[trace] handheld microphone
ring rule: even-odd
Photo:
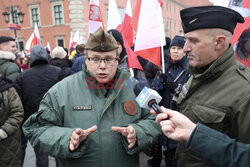
[[[135,85],[134,90],[134,92],[137,97],[136,100],[139,105],[143,108],[151,110],[150,109],[152,108],[157,114],[162,113],[159,105],[157,104],[161,101],[162,97],[158,94],[158,92],[154,90],[147,87],[144,83],[140,82],[139,82]]]

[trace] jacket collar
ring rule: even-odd
[[[12,52],[4,51],[0,50],[0,59],[14,60],[12,61],[14,61],[16,57],[15,54],[11,53]]]

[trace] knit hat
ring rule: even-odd
[[[177,46],[183,48],[186,40],[185,39],[183,36],[175,36],[171,42],[170,44],[170,48],[173,46]]]
[[[67,54],[65,50],[63,50],[65,49],[59,46],[57,47],[55,47],[52,51],[51,57],[53,58],[57,58],[61,59],[65,58]]]

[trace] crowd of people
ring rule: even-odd
[[[164,156],[165,167],[184,167],[229,166],[227,167],[247,166],[250,161],[250,123],[247,119],[250,114],[250,70],[235,59],[235,55],[230,39],[237,23],[243,23],[244,19],[240,14],[228,8],[216,6],[203,6],[183,9],[180,13],[185,36],[176,36],[172,39],[166,37],[166,44],[163,49],[165,60],[165,72],[154,64],[137,55],[144,70],[134,69],[135,77],[130,76],[126,51],[121,33],[114,29],[106,31],[101,28],[89,36],[86,44],[80,44],[76,46],[74,55],[70,55],[68,49],[58,46],[49,52],[41,45],[35,45],[28,56],[18,56],[15,39],[7,36],[0,36],[0,102],[1,106],[0,115],[0,166],[23,166],[27,142],[30,142],[35,151],[37,167],[49,167],[48,155],[56,158],[56,165],[61,167],[78,166],[94,167],[98,166],[121,167],[136,167],[140,166],[139,153],[143,152],[152,158],[147,161],[149,166],[160,167]],[[143,82],[149,87],[155,90],[162,96],[161,107],[162,113],[157,115],[154,111],[140,108],[136,101],[136,96],[132,88],[139,82]]]

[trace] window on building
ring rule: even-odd
[[[20,51],[24,50],[24,40],[22,40],[18,39],[18,50]]]
[[[54,14],[55,24],[58,25],[63,24],[63,16],[62,5],[55,5],[54,8]]]
[[[57,36],[56,38],[56,42],[57,46],[59,46],[64,47],[65,45],[65,43],[64,36]]]
[[[12,20],[14,24],[18,24],[19,22],[18,18],[17,11],[18,10],[14,9],[13,16],[12,15],[13,20]]]
[[[39,16],[39,12],[38,8],[32,8],[31,11],[31,15],[33,26],[36,24],[38,25],[36,26],[40,26]]]
[[[38,27],[39,26],[41,25],[40,13],[39,8],[39,3],[33,3],[29,5],[30,19],[31,26],[35,27],[34,26],[36,23]]]

